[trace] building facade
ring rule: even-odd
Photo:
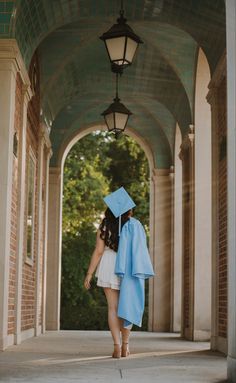
[[[236,382],[236,322],[235,175],[236,35],[236,4],[234,0],[204,1],[137,1],[133,0],[124,5],[128,21],[144,41],[133,64],[122,77],[121,84],[122,98],[134,114],[127,129],[127,134],[135,138],[147,155],[150,168],[150,252],[156,275],[150,282],[149,305],[149,331],[179,331],[186,340],[210,340],[212,349],[228,354],[228,375],[232,382]],[[119,10],[115,1],[93,1],[89,2],[60,0],[52,2],[19,0],[15,1],[0,1],[0,321],[0,350],[49,330],[60,330],[61,223],[62,217],[63,167],[67,153],[76,141],[95,130],[106,128],[99,116],[114,95],[113,81],[105,51],[98,38],[115,20]]]

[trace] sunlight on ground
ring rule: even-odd
[[[44,365],[61,364],[76,363],[80,362],[105,360],[111,358],[111,356],[96,356],[92,357],[87,357],[68,359],[52,359],[54,358],[40,359],[34,360],[27,362],[30,364]],[[124,358],[120,358],[121,362],[122,360],[135,359],[149,357],[168,356],[172,355],[193,353],[205,351],[210,351],[209,348],[205,348],[198,351],[195,350],[197,349],[192,349],[184,351],[172,351],[156,352],[152,352],[138,353],[132,354],[127,358],[129,359]]]

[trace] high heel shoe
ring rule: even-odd
[[[113,358],[120,358],[121,356],[121,349],[120,344],[114,344],[114,351],[112,355]]]
[[[127,342],[123,342],[122,345],[121,355],[122,357],[126,357],[130,355],[129,347],[129,343]]]

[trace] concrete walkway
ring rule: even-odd
[[[209,343],[194,343],[181,340],[176,334],[167,334],[140,332],[132,332],[132,337],[130,341],[130,347],[132,355],[127,358],[114,359],[110,357],[113,347],[109,332],[99,331],[62,331],[58,332],[49,332],[37,338],[30,339],[17,346],[10,347],[7,351],[0,353],[0,382],[49,383],[69,383],[82,382],[86,383],[141,382],[169,383],[200,382],[226,382],[226,359],[222,354],[209,351]]]

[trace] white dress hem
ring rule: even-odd
[[[97,278],[97,286],[102,287],[109,288],[117,290],[120,290],[120,277],[119,277],[114,273],[116,260],[116,255],[117,253],[111,249],[107,247],[106,246],[103,254],[97,267],[97,269],[95,275]]]

